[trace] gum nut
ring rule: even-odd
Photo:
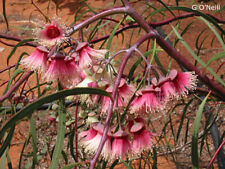
[[[113,133],[113,137],[117,138],[127,136],[129,134],[127,133],[120,128],[119,129],[114,135]]]
[[[57,104],[53,104],[52,106],[52,110],[57,110],[59,107],[59,105]]]
[[[53,88],[49,85],[47,85],[46,87],[45,85],[45,90],[49,91],[50,90]]]
[[[154,76],[154,78],[152,78],[151,82],[155,87],[157,84],[157,80]]]
[[[67,96],[66,99],[70,101],[74,101],[74,96]]]
[[[92,112],[88,113],[88,116],[95,116],[97,114],[95,112]]]
[[[174,80],[176,77],[178,73],[177,70],[173,70],[175,69],[171,70],[168,77],[172,80]]]
[[[102,88],[106,86],[107,84],[103,81],[99,81],[98,84],[99,87]]]
[[[99,122],[98,118],[94,116],[89,116],[87,120],[87,124],[89,124],[89,125],[93,123]]]
[[[144,124],[142,122],[138,122],[136,123],[131,127],[130,132],[134,133],[140,131],[142,128],[143,130]]]
[[[71,122],[70,120],[65,123],[66,126],[70,126],[72,124],[72,120]]]
[[[87,116],[87,112],[83,111],[79,112],[79,117],[82,118],[86,118]]]

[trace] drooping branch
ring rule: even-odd
[[[104,128],[103,135],[96,153],[94,157],[91,161],[90,165],[90,169],[94,169],[96,163],[98,158],[99,158],[101,152],[103,148],[105,142],[107,138],[107,134],[109,129],[110,122],[113,110],[114,101],[116,100],[116,96],[118,91],[118,89],[121,79],[124,70],[128,60],[133,52],[145,41],[148,39],[154,38],[155,37],[155,33],[156,32],[152,31],[151,32],[142,37],[140,40],[135,43],[132,47],[128,49],[125,56],[124,57],[119,69],[118,74],[113,87],[112,95],[113,101],[110,101],[110,102],[109,106],[105,123]]]
[[[74,33],[76,31],[87,26],[97,20],[105,17],[110,15],[122,13],[122,14],[126,14],[128,10],[126,7],[119,7],[121,8],[116,8],[104,11],[93,16],[82,22],[71,27],[71,30],[69,32],[70,35]]]

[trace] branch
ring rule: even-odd
[[[28,79],[33,72],[34,71],[29,71],[27,72],[16,82],[14,86],[7,91],[4,95],[0,97],[0,103],[4,101],[6,99],[11,96],[11,95],[24,81]]]
[[[126,14],[128,10],[126,7],[120,7],[118,8],[110,9],[99,13],[93,16],[82,22],[71,27],[71,29],[68,34],[70,34],[70,35],[74,33],[76,31],[87,26],[97,20],[110,15],[122,13],[122,14]]]
[[[18,41],[19,42],[23,40],[22,38],[15,36],[7,35],[9,34],[0,33],[0,38],[11,40]],[[25,45],[28,46],[37,47],[38,45],[38,44],[30,42],[27,42],[25,43],[21,46]],[[16,45],[9,44],[1,41],[1,43],[2,43],[9,46],[14,46]]]
[[[194,13],[188,13],[184,14],[174,17],[168,19],[163,21],[157,22],[150,22],[148,23],[150,27],[154,28],[158,28],[156,27],[167,25],[172,22],[179,20],[184,19],[195,16],[199,16],[198,14]],[[128,29],[135,28],[137,28],[141,26],[137,23],[133,23],[135,24],[129,25],[130,24],[125,25],[121,28],[116,31],[115,35],[117,35]],[[108,38],[109,38],[110,35],[105,35],[107,36],[104,36],[100,38],[92,40],[91,43],[96,43],[104,40]],[[206,14],[211,17],[218,23],[225,24],[225,20],[221,20],[210,14]]]
[[[126,54],[124,57],[119,69],[118,74],[113,87],[112,95],[113,101],[110,100],[110,102],[109,106],[105,123],[104,128],[103,135],[100,142],[99,146],[94,157],[91,161],[90,165],[90,169],[94,169],[96,163],[98,158],[99,158],[101,152],[103,148],[105,142],[107,138],[107,134],[109,129],[110,122],[113,110],[114,101],[116,100],[116,96],[123,72],[128,60],[130,57],[133,51],[135,51],[144,41],[148,39],[153,38],[155,37],[155,33],[156,32],[152,31],[148,34],[147,34],[144,36],[130,48],[128,49]]]
[[[210,79],[204,74],[196,67],[191,63],[183,56],[174,48],[166,41],[157,33],[156,38],[157,43],[159,44],[161,48],[163,48],[165,52],[173,58],[180,64],[188,70],[191,71],[195,71],[195,72],[198,76],[199,79],[212,90],[216,92],[222,99],[223,97],[223,101],[225,101],[225,89],[219,85],[213,80]]]

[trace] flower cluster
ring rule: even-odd
[[[171,70],[168,75],[169,76],[163,77],[162,77],[157,81],[156,77],[152,79],[152,84],[137,92],[135,98],[131,104],[131,111],[132,113],[143,112],[147,112],[159,110],[163,110],[168,102],[170,100],[174,98],[178,98],[181,96],[185,96],[188,92],[190,90],[194,90],[196,87],[196,83],[197,79],[196,75],[192,72],[178,72],[175,70]]]
[[[123,112],[126,118],[117,119],[120,125],[111,128],[107,134],[107,138],[102,151],[102,157],[106,160],[112,161],[128,155],[138,155],[144,151],[151,149],[153,138],[155,134],[149,131],[145,121],[141,117],[155,111],[163,110],[171,99],[176,99],[187,94],[189,90],[195,89],[197,77],[193,72],[179,72],[176,70],[171,70],[166,76],[162,76],[159,71],[154,71],[158,74],[150,80],[148,84],[144,83],[140,89],[136,91],[136,87],[133,83],[128,84],[126,79],[122,78],[117,89],[114,88],[113,83],[116,77],[116,69],[112,63],[113,58],[106,60],[105,56],[108,51],[104,49],[98,50],[91,48],[87,42],[78,42],[69,37],[66,26],[60,25],[56,20],[48,24],[44,25],[43,28],[37,30],[36,34],[40,45],[35,50],[31,55],[21,61],[24,66],[34,71],[38,71],[43,75],[43,79],[48,82],[53,81],[59,81],[63,87],[67,88],[76,87],[89,87],[105,89],[109,94],[116,93],[114,98],[113,112],[118,114],[114,117],[120,117]],[[80,141],[85,151],[92,154],[96,152],[102,138],[104,126],[99,121],[103,115],[104,118],[111,101],[109,97],[94,95],[83,95],[72,99],[79,99],[84,108],[84,104],[94,115],[87,118],[86,124],[91,124],[90,129],[79,134]],[[64,43],[67,44],[68,50],[64,49]],[[100,78],[96,78],[99,72],[101,72]],[[91,118],[94,123],[88,122]],[[92,103],[94,108],[89,108]],[[50,122],[55,120],[51,117]],[[97,114],[98,117],[92,117]],[[126,127],[120,124],[126,124]],[[110,66],[113,67],[111,72]],[[117,125],[113,121],[112,124]],[[126,119],[135,119],[129,120]]]
[[[65,42],[69,43],[69,37],[66,36],[66,30],[65,26],[62,26],[55,21],[50,24],[46,24],[43,29],[37,29],[36,35],[38,36],[38,42],[43,46],[38,46],[32,54],[26,58],[24,58],[21,62],[25,67],[34,71],[38,71],[43,74],[43,79],[49,82],[53,81],[53,82],[58,80],[62,85],[62,86],[67,88],[74,87],[81,82],[82,78],[80,73],[87,68],[94,64],[97,59],[103,58],[107,51],[108,50],[97,50],[90,47],[87,42],[79,43],[75,50],[73,50],[74,47],[71,43],[71,50],[68,52],[57,50],[61,46]]]
[[[151,149],[153,140],[153,136],[156,134],[147,130],[144,124],[144,120],[142,119],[137,119],[129,123],[129,131],[126,131],[121,128],[119,128],[114,134],[113,131],[116,128],[111,128],[107,135],[107,139],[102,151],[102,155],[103,159],[110,161],[112,161],[116,159],[120,159],[130,154],[131,155],[139,155],[145,150]],[[94,153],[96,152],[101,140],[103,132],[103,125],[100,123],[93,123],[93,124],[89,130],[80,133],[79,136],[81,145],[85,148],[85,151],[90,153]]]

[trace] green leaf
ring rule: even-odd
[[[35,109],[36,109],[45,103],[48,103],[64,97],[72,95],[89,94],[95,94],[110,97],[110,99],[112,99],[111,95],[105,91],[100,89],[92,88],[72,88],[74,89],[69,89],[60,91],[56,93],[43,97],[42,97],[36,101],[28,105],[19,111],[3,126],[0,131],[0,138],[3,137],[4,133],[12,126],[25,117],[31,115]]]
[[[151,17],[159,12],[165,11],[169,10],[167,9],[168,8],[171,10],[179,10],[189,12],[194,13],[199,16],[203,16],[202,17],[210,22],[224,34],[225,34],[225,32],[218,24],[214,19],[214,18],[211,17],[201,12],[196,10],[192,10],[191,8],[185,7],[180,7],[174,6],[170,7],[168,5],[167,8],[165,8],[161,8],[152,12],[150,16]]]
[[[200,124],[202,116],[202,113],[204,109],[205,104],[209,95],[209,93],[204,99],[200,105],[198,110],[196,114],[196,116],[193,127],[192,140],[192,167],[193,169],[197,169],[199,168],[198,163],[198,137]]]
[[[15,125],[13,125],[10,130],[5,140],[4,139],[4,143],[1,145],[0,152],[0,158],[2,156],[8,146],[9,146],[14,133]]]
[[[200,17],[201,20],[206,23],[206,25],[210,28],[217,38],[224,50],[225,50],[225,46],[224,42],[222,38],[212,25],[209,23],[211,22],[209,22],[205,19],[202,17]]]
[[[110,167],[110,169],[114,169],[114,167],[118,164],[119,160],[115,160]]]
[[[8,21],[6,14],[6,7],[5,0],[2,1],[3,5],[2,3],[3,7],[3,15],[6,23],[7,29],[8,30],[9,30],[9,26]]]
[[[97,14],[97,13],[93,8],[88,5],[88,3],[84,2],[84,3],[89,9],[93,14]]]
[[[40,151],[40,155],[38,155],[37,160],[40,161],[41,160],[43,156],[45,156],[46,153],[48,149],[48,145],[46,143],[45,145],[41,152]],[[32,163],[33,162],[29,163],[25,166],[24,165],[23,169],[30,169],[32,167]],[[27,141],[27,139],[25,143],[27,145],[28,144]],[[21,168],[20,166],[19,169]]]
[[[18,168],[21,169],[22,161],[23,155],[25,148],[29,143],[31,137],[30,133],[27,139],[26,139],[23,145],[20,155],[19,164]],[[32,164],[31,165],[32,167]]]
[[[204,67],[206,67],[206,69],[214,76],[216,80],[217,80],[224,86],[225,86],[225,82],[214,72],[212,68],[208,67],[207,68],[206,65],[194,52],[189,46],[183,39],[174,27],[172,25],[172,28],[176,35],[181,41],[182,43],[188,51],[196,61]]]
[[[74,17],[74,23],[75,25],[77,21],[81,18],[87,13],[91,11],[90,9],[86,10],[83,12],[78,16],[78,12],[83,8],[79,8],[76,13]]]
[[[16,45],[8,56],[7,59],[7,66],[9,63],[9,61],[11,57],[15,52],[18,47],[26,43],[34,40],[35,39],[26,39],[24,40],[23,40],[16,44]]]
[[[225,51],[215,54],[212,58],[210,58],[205,67],[207,67],[214,61],[218,59],[220,59],[224,57],[225,57]]]
[[[38,150],[37,145],[37,135],[36,131],[35,122],[32,116],[30,118],[30,131],[32,138],[33,155],[32,169],[33,168],[35,168],[35,164],[37,164],[37,154]]]
[[[28,53],[24,52],[19,56],[19,60],[18,58],[15,68],[15,70],[18,69],[20,62],[24,55],[30,55]]]
[[[175,17],[176,15],[171,11],[170,7],[168,7],[165,3],[160,0],[157,1],[160,2],[165,8],[166,9]]]
[[[194,99],[191,99],[185,106],[183,110],[182,116],[180,122],[177,133],[176,138],[176,143],[178,141],[180,134],[181,133],[184,120],[186,113],[189,107],[193,100],[194,102]]]
[[[59,120],[57,134],[57,138],[53,154],[52,159],[52,161],[49,169],[53,169],[57,168],[58,162],[59,162],[60,154],[61,156],[64,140],[64,139],[66,128],[65,121],[66,123],[66,115],[65,104],[64,99],[60,99],[59,104]]]
[[[70,164],[63,167],[62,169],[72,169],[77,166],[82,165],[79,163],[73,163],[75,164]]]
[[[111,33],[107,42],[106,48],[107,50],[108,48],[108,52],[109,50],[111,46],[112,40],[116,32],[123,21],[123,18],[116,26]],[[109,56],[109,51],[108,53],[107,51],[106,58],[110,57]]]
[[[128,75],[129,83],[132,79],[133,75],[135,71],[138,66],[142,61],[143,60],[141,56],[133,65],[130,70],[129,74]]]
[[[11,84],[14,78],[19,74],[24,72],[24,70],[18,69],[16,69],[11,76],[7,85],[3,93],[4,94],[8,91]]]

